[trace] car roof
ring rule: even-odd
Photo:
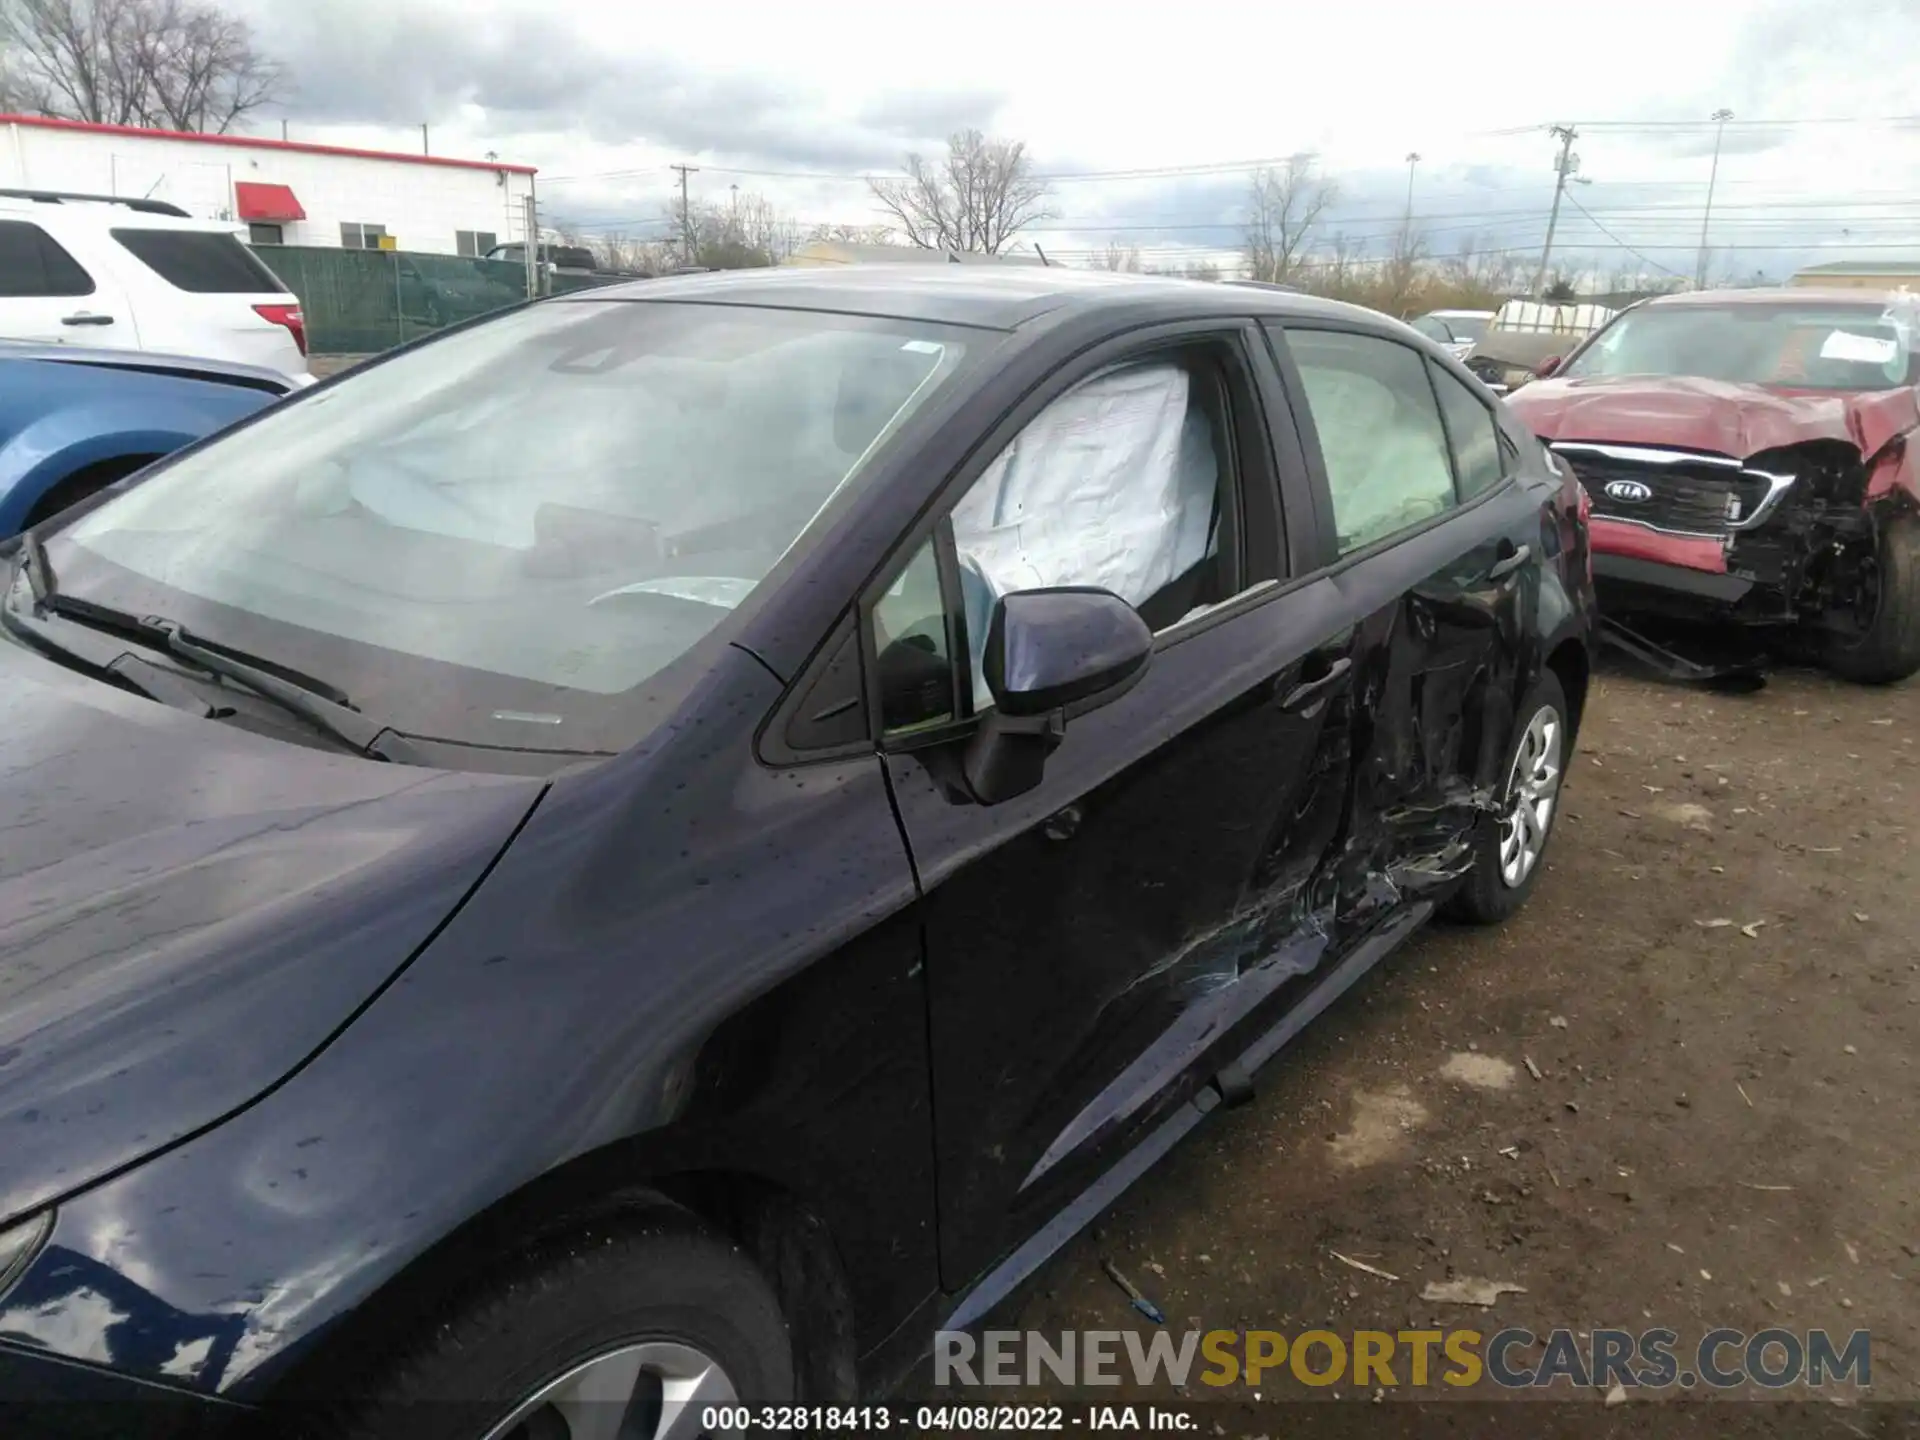
[[[1185,279],[1054,267],[985,267],[930,260],[923,264],[902,263],[829,267],[782,267],[663,277],[570,293],[545,303],[574,303],[606,300],[724,304],[854,313],[1009,331],[1043,315],[1077,311],[1165,308],[1170,302],[1205,314],[1345,317],[1372,315],[1356,307],[1285,291]]]
[[[1492,310],[1472,309],[1438,309],[1426,313],[1432,316],[1442,318],[1492,318],[1497,312]]]
[[[108,199],[99,200],[66,198],[42,200],[13,195],[0,195],[0,217],[32,219],[38,223],[97,223],[117,228],[239,235],[242,227],[236,223],[167,215],[139,209]]]
[[[1897,299],[1897,292],[1849,287],[1770,287],[1762,288],[1695,291],[1654,297],[1642,303],[1649,307],[1747,305],[1776,305],[1780,306],[1849,304],[1864,307],[1884,307]]]
[[[159,374],[214,383],[229,383],[256,389],[270,389],[276,394],[285,394],[298,387],[286,375],[273,369],[216,359],[142,351],[62,345],[45,345],[0,338],[0,361],[12,360],[61,363]]]

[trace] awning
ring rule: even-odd
[[[306,213],[290,188],[284,185],[252,182],[236,182],[234,188],[239,219],[244,221],[285,222],[306,220]]]

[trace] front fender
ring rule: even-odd
[[[116,397],[60,405],[28,422],[0,443],[0,536],[15,534],[40,498],[63,478],[89,466],[132,456],[166,455],[257,410],[275,398],[260,392],[231,388],[198,387],[208,392],[158,400]]]
[[[667,1171],[752,1172],[816,1205],[847,1261],[856,1313],[882,1333],[936,1285],[925,1007],[913,879],[875,755],[781,773],[757,764],[750,738],[780,690],[761,664],[728,646],[721,663],[657,737],[595,769],[560,778],[467,907],[369,1009],[278,1091],[214,1129],[61,1205],[50,1244],[0,1310],[0,1328],[149,1379],[248,1401],[264,1399],[318,1338],[470,1222],[564,1167],[615,1159],[627,1181]]]

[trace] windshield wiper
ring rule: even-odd
[[[294,673],[270,662],[251,663],[223,647],[215,649],[201,642],[177,622],[147,616],[138,622],[168,653],[266,698],[330,737],[362,752],[386,760],[420,763],[414,747],[384,723],[367,717],[351,705],[344,693],[312,677],[291,678]]]
[[[260,696],[334,740],[375,758],[406,763],[424,763],[411,743],[384,724],[362,714],[339,688],[280,664],[205,644],[177,622],[155,616],[144,616],[59,592],[39,538],[29,531],[22,536],[22,564],[36,600],[45,611],[79,624],[164,650],[191,665]],[[142,663],[139,678],[114,671],[154,698],[170,704],[178,701],[177,680],[166,694],[157,693],[151,666]]]

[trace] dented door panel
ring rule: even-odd
[[[1339,943],[1349,945],[1410,900],[1433,897],[1464,875],[1471,864],[1474,832],[1498,797],[1518,682],[1530,650],[1542,567],[1525,563],[1502,569],[1524,545],[1543,554],[1541,504],[1525,485],[1512,484],[1391,547],[1349,564],[1337,577],[1363,619],[1358,628],[1361,671],[1349,826],[1339,843]]]
[[[1350,755],[1351,691],[1345,667],[1323,680],[1349,651],[1342,596],[1323,578],[1182,635],[1165,636],[1145,679],[1118,703],[1073,720],[1038,789],[997,806],[979,806],[949,791],[919,754],[889,755],[889,773],[926,898],[927,968],[936,1087],[943,1272],[952,1280],[975,1273],[1085,1187],[1172,1107],[1188,1099],[1297,978],[1325,963],[1333,902],[1318,862],[1339,827]]]

